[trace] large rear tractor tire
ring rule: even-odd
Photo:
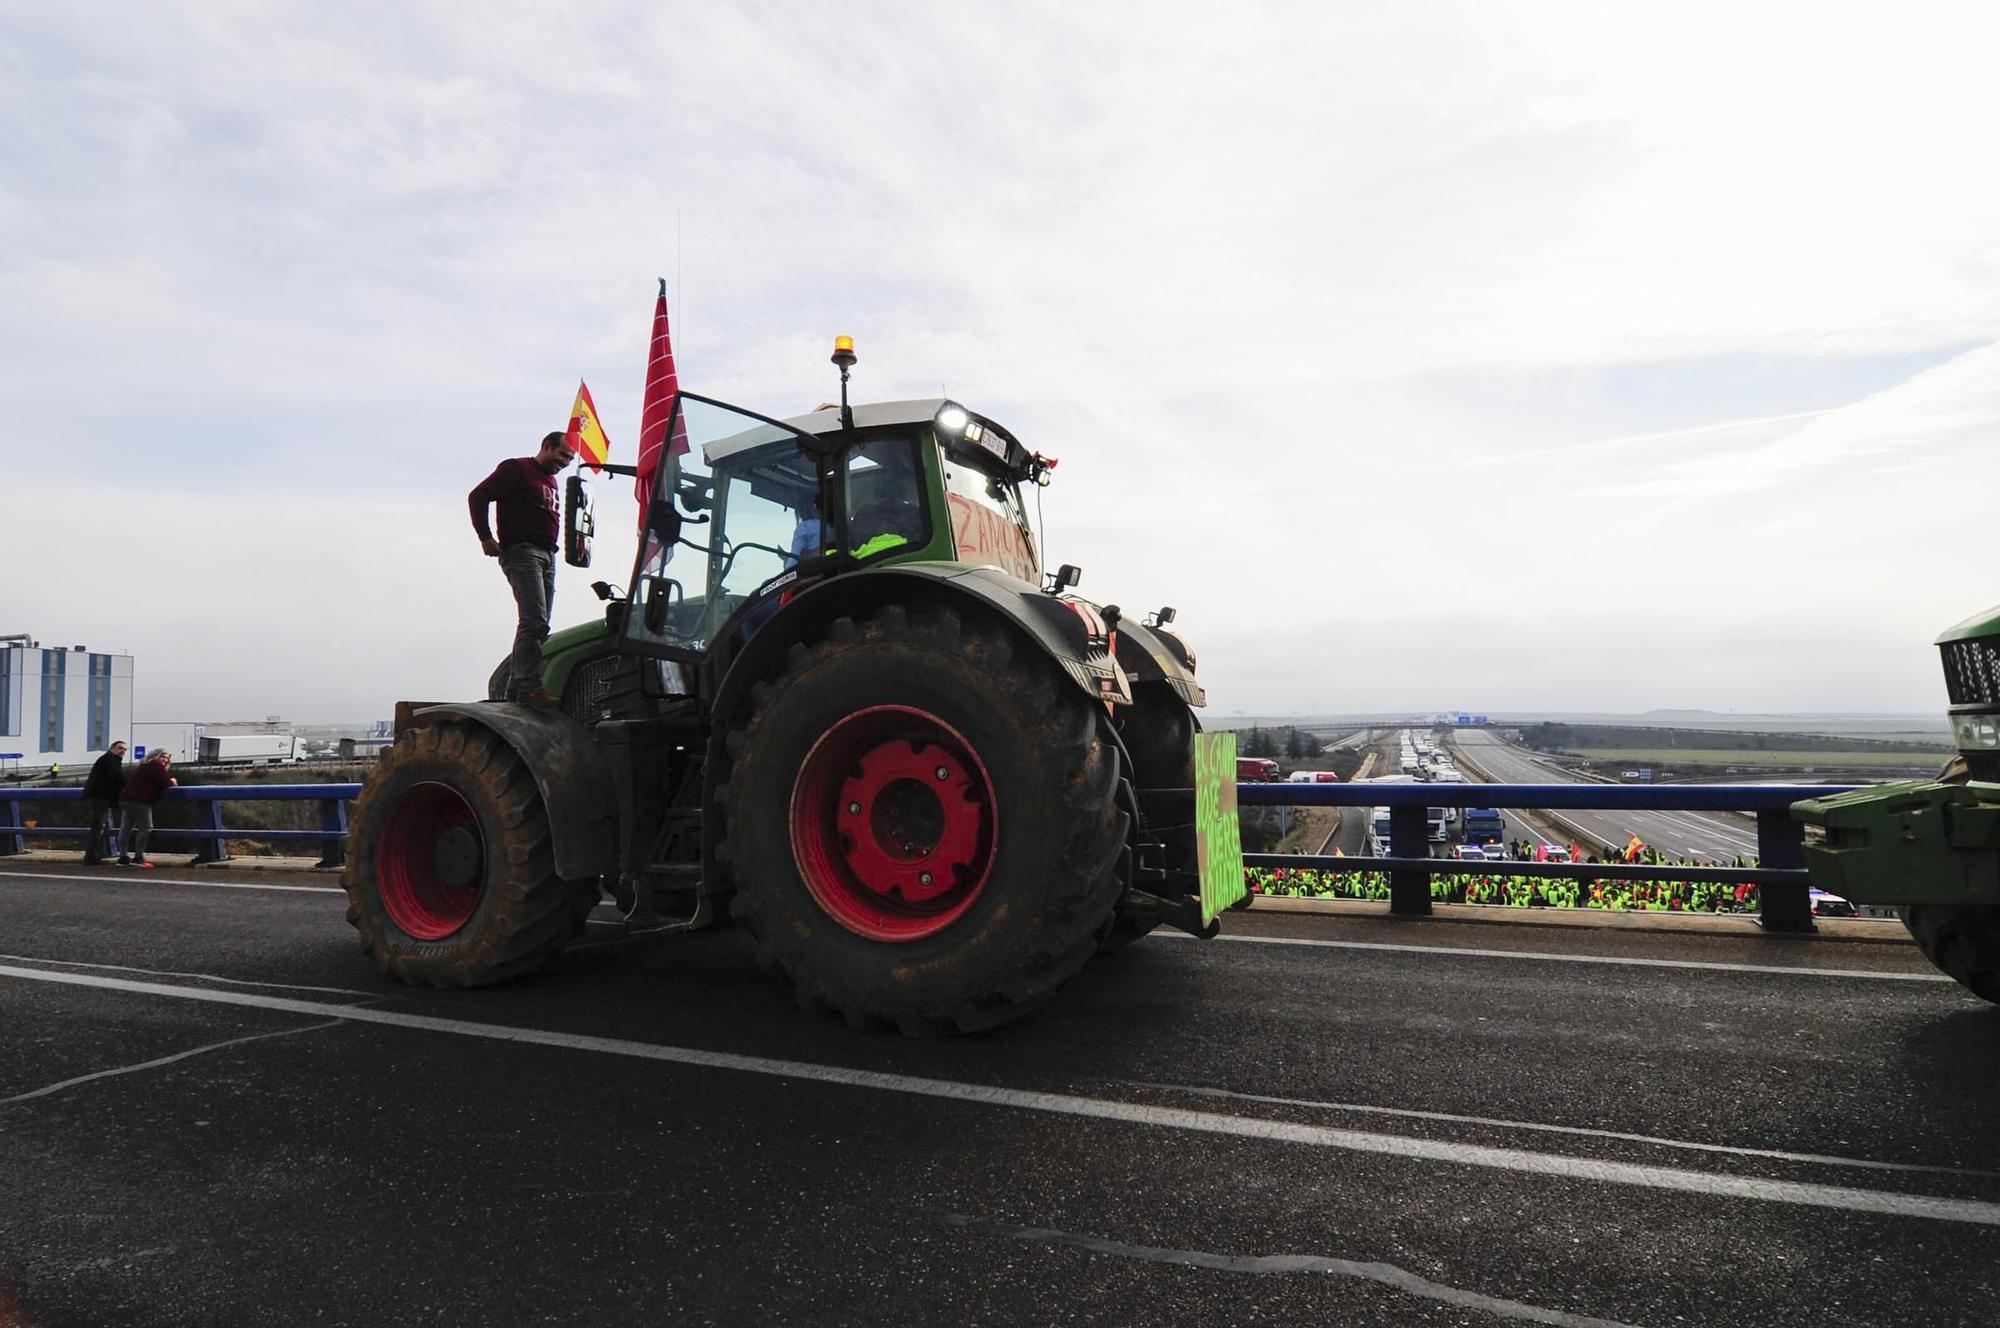
[[[350,921],[383,973],[406,982],[441,987],[470,987],[502,981],[536,969],[576,937],[599,897],[597,880],[565,881],[555,871],[548,816],[526,763],[494,734],[467,722],[446,722],[405,734],[372,773],[355,806],[347,866],[343,876]]]
[[[755,689],[753,714],[729,739],[732,763],[724,796],[729,827],[719,851],[734,875],[733,915],[756,938],[759,962],[783,970],[806,1007],[824,1003],[860,1029],[890,1023],[912,1036],[997,1027],[1044,1002],[1088,961],[1122,887],[1117,870],[1130,822],[1117,803],[1119,763],[1090,702],[1038,652],[1016,643],[1000,626],[964,621],[947,609],[914,616],[892,605],[861,624],[838,619],[820,642],[792,646],[783,674]]]

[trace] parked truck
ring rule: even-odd
[[[298,741],[292,734],[228,734],[224,735],[204,735],[198,739],[198,761],[205,764],[234,765],[276,764],[294,761],[298,756]]]

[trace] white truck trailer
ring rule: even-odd
[[[297,759],[298,741],[292,734],[228,734],[202,736],[199,741],[200,750],[199,759],[204,764],[272,764],[287,763]]]

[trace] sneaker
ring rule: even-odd
[[[123,867],[127,867],[131,865],[131,860],[127,855],[121,854],[116,860],[116,865]]]
[[[155,863],[149,859],[142,858],[137,861],[135,865],[140,868],[150,869],[155,867]]]

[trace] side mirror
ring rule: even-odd
[[[644,625],[649,635],[660,636],[665,634],[673,601],[683,595],[680,583],[668,577],[646,577],[641,584],[641,592],[644,602]]]
[[[1154,613],[1147,625],[1152,626],[1165,626],[1172,623],[1176,616],[1176,610],[1170,606],[1161,608]]]
[[[590,566],[594,531],[594,515],[592,497],[582,475],[573,474],[567,477],[565,488],[565,537],[564,542],[565,560],[569,565],[582,568]]]
[[[682,475],[679,479],[676,491],[676,498],[680,506],[690,513],[698,513],[711,509],[714,495],[714,482],[697,476]]]
[[[648,501],[645,511],[645,521],[648,532],[660,545],[669,547],[679,541],[684,520],[672,501],[664,498],[655,498]]]
[[[1078,566],[1063,563],[1050,577],[1050,583],[1047,593],[1054,595],[1061,595],[1068,588],[1080,582],[1082,571]]]
[[[616,584],[601,580],[590,583],[590,587],[600,600],[606,602],[621,601],[624,597],[623,590]]]

